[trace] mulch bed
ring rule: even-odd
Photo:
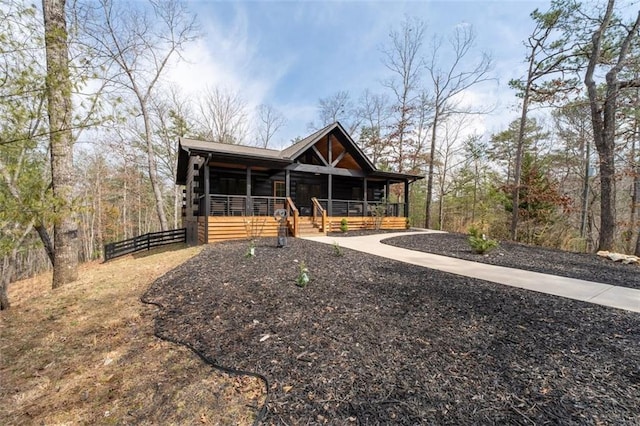
[[[269,379],[269,394],[261,424],[358,424],[362,425],[391,424],[636,424],[640,422],[640,314],[623,311],[448,274],[343,249],[339,257],[334,246],[290,238],[288,248],[276,249],[274,239],[258,240],[255,258],[245,258],[248,242],[231,242],[207,246],[202,253],[156,281],[144,297],[159,305],[155,328],[160,337],[190,345],[218,366],[259,373]],[[304,289],[295,285],[301,261],[307,264],[312,280]]]
[[[403,248],[496,265],[521,269],[579,279],[632,288],[640,289],[640,265],[618,263],[593,254],[569,252],[505,241],[501,242],[499,247],[484,255],[478,255],[471,250],[468,243],[468,235],[453,233],[433,233],[429,234],[410,235],[386,239],[381,242]]]

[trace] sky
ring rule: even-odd
[[[310,134],[308,124],[317,120],[319,99],[328,97],[339,91],[348,91],[355,101],[366,88],[375,93],[386,93],[381,81],[392,75],[384,65],[382,49],[388,43],[390,30],[398,30],[405,17],[417,17],[426,23],[426,46],[434,36],[447,38],[457,25],[471,25],[476,33],[476,49],[471,59],[476,59],[481,52],[490,53],[494,62],[493,73],[495,81],[475,87],[464,94],[463,102],[473,106],[493,107],[492,114],[472,120],[469,132],[489,134],[502,130],[517,116],[517,100],[507,81],[524,75],[526,50],[523,43],[534,27],[529,15],[535,9],[546,10],[550,2],[513,0],[445,1],[256,1],[228,1],[190,0],[187,5],[196,15],[203,37],[189,45],[183,55],[184,60],[171,69],[168,78],[178,84],[189,95],[196,96],[206,87],[222,87],[239,93],[250,109],[262,103],[270,104],[283,113],[288,122],[274,138],[274,147],[284,147],[295,137]]]

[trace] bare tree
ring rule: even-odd
[[[257,107],[257,136],[261,146],[267,149],[274,135],[286,124],[286,119],[283,114],[276,109],[272,105],[266,104],[262,104]]]
[[[240,144],[244,143],[248,132],[248,117],[246,104],[239,94],[226,89],[217,88],[208,88],[199,100],[200,120],[201,132],[204,133],[204,138],[214,142],[232,144]]]
[[[584,79],[590,103],[594,141],[599,155],[600,165],[601,207],[599,244],[599,250],[613,250],[616,225],[615,212],[615,147],[617,102],[618,96],[621,90],[632,87],[640,87],[640,79],[635,79],[620,81],[618,76],[628,63],[628,55],[633,43],[638,43],[638,29],[640,25],[640,11],[632,25],[619,28],[614,17],[615,0],[609,0],[600,24],[591,36],[591,43],[588,63]],[[606,39],[608,30],[615,25],[618,30],[623,30],[621,42],[615,55],[611,58],[610,40]],[[602,61],[605,54],[610,58],[611,66],[607,72],[600,90],[595,79],[596,70]]]
[[[73,214],[73,188],[74,180],[73,157],[73,140],[71,126],[73,111],[71,96],[72,87],[69,72],[69,63],[65,14],[65,0],[43,0],[43,14],[44,18],[47,73],[46,84],[50,133],[50,144],[52,188],[56,203],[54,209],[56,217],[54,223],[54,266],[52,287],[56,288],[77,279],[78,254],[77,249],[77,226]]]
[[[168,225],[164,208],[162,183],[158,175],[158,168],[153,137],[154,133],[150,110],[150,101],[160,80],[172,59],[179,54],[186,44],[197,37],[197,28],[193,15],[187,11],[185,5],[177,0],[150,3],[151,8],[145,7],[135,8],[136,3],[116,3],[110,0],[99,0],[99,16],[89,28],[90,35],[94,37],[96,50],[102,55],[104,61],[114,67],[113,81],[134,96],[143,124],[144,131],[142,137],[146,149],[149,179],[154,193],[156,209],[162,231],[168,229]]]
[[[339,91],[329,96],[320,99],[318,103],[318,110],[320,122],[320,128],[338,121],[342,124],[349,133],[355,138],[360,125],[360,116],[348,91]]]
[[[359,134],[359,141],[363,150],[364,150],[375,165],[381,166],[381,160],[386,156],[388,148],[388,139],[385,130],[386,126],[391,114],[388,97],[378,94],[373,94],[369,90],[365,90],[360,98],[358,111],[361,128]]]
[[[389,45],[382,49],[384,65],[391,71],[392,75],[389,79],[383,82],[384,86],[390,89],[393,94],[393,104],[394,115],[390,137],[395,158],[394,162],[398,172],[404,172],[407,154],[407,140],[413,130],[413,121],[417,107],[416,103],[419,95],[420,76],[423,70],[423,61],[421,57],[421,51],[424,39],[425,24],[420,20],[406,18],[399,31],[392,30],[389,35]]]
[[[438,229],[443,230],[445,196],[449,192],[451,184],[449,176],[453,174],[456,168],[465,163],[466,159],[458,155],[463,152],[466,146],[463,142],[463,131],[468,127],[468,117],[464,114],[459,114],[451,120],[444,123],[444,134],[441,142],[438,147],[438,152],[440,160],[438,166],[439,170],[438,175],[438,194],[439,198],[438,209]],[[479,136],[471,136],[467,139],[478,140]]]
[[[174,181],[177,173],[177,139],[190,135],[194,127],[192,123],[194,116],[189,100],[183,96],[176,86],[170,86],[166,91],[152,98],[151,102],[154,127],[157,135],[157,148],[159,176],[167,181]],[[181,187],[173,184],[173,226],[177,229],[182,205],[182,194]]]
[[[456,97],[470,88],[493,79],[490,73],[492,66],[492,60],[488,54],[482,52],[479,58],[467,68],[464,64],[474,52],[476,35],[470,25],[461,25],[456,27],[452,36],[449,41],[451,60],[448,64],[443,66],[444,60],[441,56],[442,40],[434,37],[430,55],[425,65],[431,88],[433,100],[433,117],[426,200],[425,215],[425,228],[430,226],[436,148],[438,126],[451,114],[457,112],[463,112],[459,107],[459,101]],[[478,113],[487,112],[482,110],[472,111],[467,109],[464,113]]]

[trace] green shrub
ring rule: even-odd
[[[339,242],[334,241],[333,245],[334,255],[338,257],[342,257],[344,254],[342,248],[338,243]]]
[[[255,244],[253,240],[251,241],[250,241],[249,245],[245,254],[245,257],[249,258],[253,258],[255,255]]]
[[[479,229],[473,226],[469,228],[469,235],[468,240],[469,244],[473,251],[479,254],[484,254],[498,247],[499,245],[498,241],[493,239],[488,239],[485,234],[481,233]]]
[[[310,277],[308,269],[304,261],[301,261],[299,265],[299,270],[298,275],[296,279],[296,284],[300,287],[304,288],[309,282],[310,281]]]
[[[341,222],[340,223],[340,230],[344,233],[346,233],[348,230],[348,221],[346,218],[342,218]]]

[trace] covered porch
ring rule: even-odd
[[[179,155],[177,183],[185,185],[183,222],[191,235],[197,228],[198,242],[205,243],[223,239],[250,238],[261,236],[277,236],[278,223],[274,216],[277,210],[285,209],[287,213],[287,229],[291,236],[339,231],[341,221],[346,221],[348,229],[403,229],[407,227],[409,207],[409,185],[423,176],[378,170],[351,139],[339,123],[334,123],[281,151],[260,148],[181,139],[179,143]]]

